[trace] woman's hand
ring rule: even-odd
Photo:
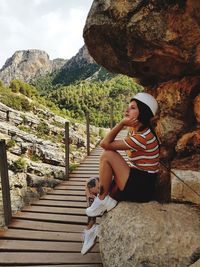
[[[138,126],[139,121],[135,118],[130,118],[132,117],[125,116],[121,121],[121,124],[122,122],[123,126],[134,127]]]

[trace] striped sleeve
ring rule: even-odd
[[[130,149],[138,151],[136,150],[146,150],[146,138],[143,136],[139,134],[135,134],[135,135],[125,137],[124,140],[124,141],[130,148]]]

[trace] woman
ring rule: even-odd
[[[146,202],[154,199],[155,191],[155,185],[159,164],[159,144],[155,133],[151,127],[151,120],[156,113],[158,108],[158,104],[154,97],[147,93],[137,93],[131,100],[124,117],[107,135],[101,142],[100,145],[105,149],[100,159],[99,180],[98,185],[99,193],[89,205],[91,205],[86,209],[86,213],[89,218],[93,218],[97,216],[102,215],[105,211],[109,211],[117,205],[117,200],[123,200],[139,202]],[[95,221],[87,227],[86,233],[82,250],[85,254],[89,250],[94,243],[97,233]],[[116,135],[125,127],[129,127],[129,135],[122,140],[115,140]],[[128,164],[124,159],[116,150],[126,150],[129,159]]]

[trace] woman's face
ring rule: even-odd
[[[130,102],[128,107],[127,108],[125,113],[125,117],[136,119],[137,119],[139,115],[139,111],[136,101],[135,102],[134,100]]]

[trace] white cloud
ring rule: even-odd
[[[0,34],[1,38],[0,47],[0,67],[4,64],[6,59],[11,56],[16,50],[39,49],[46,51],[49,55],[51,59],[58,57],[65,58],[69,58],[76,54],[83,44],[82,33],[86,18],[93,0],[78,0],[74,1],[58,0],[4,0],[0,0]]]

